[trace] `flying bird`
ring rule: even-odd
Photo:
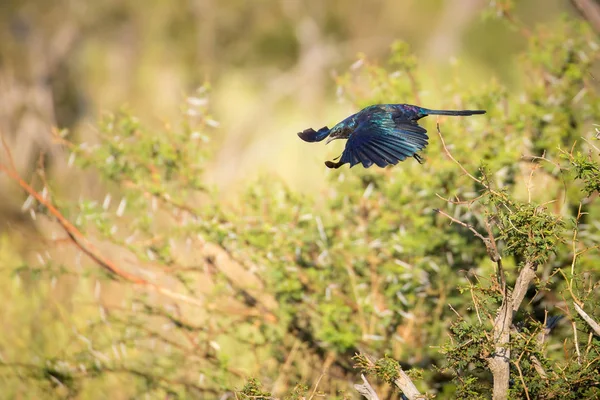
[[[427,130],[417,124],[418,120],[429,115],[467,116],[478,114],[485,114],[486,110],[433,110],[407,104],[379,104],[369,106],[343,120],[332,128],[324,127],[316,131],[310,127],[297,135],[306,142],[319,142],[328,137],[326,144],[337,139],[347,139],[344,151],[337,162],[326,161],[325,165],[329,168],[338,168],[347,163],[352,167],[361,163],[365,169],[374,164],[380,167],[397,164],[409,157],[413,157],[420,163],[424,162],[417,153],[425,148],[428,144]]]

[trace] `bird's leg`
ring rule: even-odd
[[[339,162],[337,162],[335,163],[331,161],[326,161],[325,164],[328,168],[335,169],[339,168],[345,163]]]
[[[424,159],[419,155],[418,154],[414,154],[413,156],[417,161],[418,162],[420,163],[418,164],[422,164],[424,163]]]

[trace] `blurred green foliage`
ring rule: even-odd
[[[153,129],[123,109],[99,122],[94,141],[62,141],[76,174],[96,182],[101,198],[83,195],[76,201],[37,181],[63,213],[123,270],[202,302],[200,307],[132,283],[106,271],[73,247],[69,238],[54,222],[54,216],[34,200],[22,208],[36,218],[40,241],[24,257],[13,251],[8,237],[0,237],[1,289],[5,296],[0,321],[11,329],[0,337],[0,380],[6,398],[220,398],[224,394],[251,399],[278,397],[297,399],[319,393],[328,398],[355,398],[349,381],[357,381],[360,368],[382,379],[371,382],[380,394],[400,398],[387,383],[395,379],[398,366],[409,371],[420,389],[437,398],[488,398],[491,381],[486,359],[494,351],[489,331],[504,291],[485,244],[472,231],[495,236],[510,287],[526,261],[535,265],[538,276],[519,313],[511,344],[511,398],[597,398],[600,343],[571,305],[579,301],[594,320],[600,319],[598,289],[599,154],[594,126],[600,119],[600,99],[592,72],[598,61],[597,36],[582,22],[566,19],[560,24],[534,30],[517,64],[524,84],[516,91],[491,78],[485,85],[474,85],[458,75],[428,95],[419,61],[405,42],[393,43],[388,62],[382,65],[363,55],[350,71],[336,78],[340,96],[359,108],[372,103],[418,101],[434,95],[440,108],[482,108],[489,111],[484,118],[444,119],[425,121],[431,138],[424,166],[410,160],[393,168],[327,171],[327,188],[317,195],[301,194],[270,174],[246,183],[239,201],[225,201],[202,179],[214,151],[215,120],[210,111],[210,90],[204,86],[186,100],[179,124]],[[547,315],[560,315],[571,321],[560,324],[542,343],[538,338]],[[265,34],[258,42],[260,46],[280,48],[287,36]],[[375,365],[366,367],[364,355],[376,358]],[[545,378],[536,368],[534,357],[544,367]],[[465,224],[453,223],[438,210]],[[332,16],[331,30],[339,29]],[[448,150],[461,166],[444,153]]]

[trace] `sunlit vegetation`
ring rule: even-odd
[[[412,103],[446,109],[475,108],[488,110],[483,118],[427,118],[430,140],[422,165],[411,159],[390,168],[324,170],[321,159],[308,154],[315,148],[291,135],[304,164],[293,166],[303,178],[272,172],[294,157],[257,153],[274,162],[273,170],[235,180],[235,191],[215,184],[214,166],[241,156],[227,146],[227,128],[238,141],[250,139],[236,135],[235,108],[223,113],[223,97],[233,93],[219,86],[219,67],[264,68],[254,78],[277,66],[291,68],[307,49],[287,23],[300,6],[282,5],[258,23],[246,2],[229,2],[240,14],[210,2],[191,2],[195,11],[223,18],[216,27],[198,26],[198,36],[219,32],[219,41],[201,41],[204,51],[215,55],[214,65],[206,61],[207,76],[200,77],[181,66],[179,94],[165,94],[172,107],[169,122],[157,123],[152,106],[115,107],[83,129],[73,102],[58,103],[54,120],[34,120],[45,135],[43,145],[24,148],[10,130],[24,128],[18,124],[3,124],[0,166],[7,216],[0,235],[0,323],[0,382],[2,398],[123,398],[359,399],[353,384],[367,382],[380,398],[401,399],[400,389],[439,399],[512,398],[600,398],[600,312],[599,279],[600,99],[596,77],[600,47],[597,34],[584,20],[573,16],[533,25],[525,23],[509,2],[495,2],[473,12],[520,41],[519,55],[506,63],[512,76],[469,79],[458,63],[447,67],[444,83],[431,83],[430,66],[407,40],[388,40],[385,56],[355,55],[332,76],[319,74],[319,90],[303,92],[306,103],[326,104],[321,91],[329,90],[353,111],[372,103]],[[152,2],[145,11],[133,4],[104,2],[97,10],[106,22],[82,12],[74,31],[87,33],[101,49],[108,35],[124,35],[123,40],[149,40],[166,35],[180,41],[193,40],[186,27],[196,20],[166,3]],[[317,13],[327,38],[351,38],[354,18],[339,1]],[[285,92],[257,118],[268,126],[273,111],[288,108],[294,94]],[[122,71],[130,88],[144,94],[144,63],[135,71]],[[84,80],[82,64],[68,76],[94,94],[102,81]],[[128,36],[121,21],[132,16],[153,23]],[[90,50],[81,62],[100,65],[115,55]],[[169,63],[167,46],[162,42],[148,63]],[[257,37],[236,43],[235,39],[244,20]],[[191,64],[198,56],[189,45],[172,49]],[[322,179],[322,183],[307,191],[302,180]],[[82,93],[64,88],[39,95]],[[60,13],[49,5],[49,17],[60,20]],[[313,117],[298,129],[321,123]],[[103,93],[101,102],[117,93]]]

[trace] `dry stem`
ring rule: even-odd
[[[0,163],[0,171],[4,172],[8,177],[14,181],[27,193],[34,198],[47,209],[50,214],[54,216],[76,247],[91,258],[95,263],[107,271],[113,276],[150,289],[162,294],[168,297],[201,307],[203,304],[200,300],[171,290],[144,279],[119,268],[113,261],[106,257],[55,207],[49,199],[38,192],[30,185],[24,181],[16,169],[11,152],[3,136],[4,135],[0,135],[3,147],[9,161],[10,166]]]

